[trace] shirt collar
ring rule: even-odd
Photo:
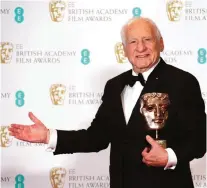
[[[160,57],[158,61],[155,65],[154,65],[147,71],[142,73],[143,76],[145,81],[147,81],[148,78],[151,73],[158,64],[160,61]],[[137,76],[139,74],[137,73],[132,69],[132,74],[133,76]]]

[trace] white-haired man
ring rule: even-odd
[[[150,19],[144,18],[132,18],[122,29],[122,37],[125,54],[132,66],[132,70],[123,73],[109,80],[106,84],[102,98],[103,102],[99,108],[97,113],[91,124],[87,130],[70,131],[54,130],[48,130],[44,124],[31,113],[28,114],[35,125],[27,126],[16,124],[12,125],[10,129],[12,135],[19,139],[26,140],[32,142],[42,142],[48,144],[48,148],[53,148],[54,154],[85,152],[97,152],[106,148],[111,144],[110,163],[110,188],[117,188],[193,188],[193,184],[189,166],[189,162],[195,158],[200,158],[206,153],[206,116],[204,106],[204,102],[202,98],[199,83],[195,77],[188,73],[172,66],[166,64],[160,56],[160,52],[164,50],[164,43],[160,32],[157,27]],[[153,139],[153,134],[146,129],[144,117],[140,114],[140,96],[145,93],[152,92],[168,93],[171,103],[168,114],[168,118],[164,128],[159,131],[159,136],[165,138],[167,141],[168,148],[164,149]],[[149,151],[147,144],[152,145]]]

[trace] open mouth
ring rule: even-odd
[[[145,58],[149,56],[149,54],[144,54],[146,55],[137,55],[136,58]]]

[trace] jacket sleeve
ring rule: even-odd
[[[180,98],[178,106],[177,115],[178,120],[181,131],[177,133],[180,137],[180,141],[176,145],[172,147],[177,157],[178,165],[183,163],[189,162],[194,159],[203,157],[206,152],[206,117],[204,101],[203,101],[199,84],[196,78],[190,74],[185,80],[184,84],[182,86],[181,90],[177,91],[181,97]]]
[[[54,155],[60,154],[64,154],[68,153],[70,154],[74,153],[91,152],[97,152],[99,151],[107,148],[110,142],[109,129],[111,112],[110,114],[110,93],[109,80],[106,84],[102,98],[102,103],[99,108],[89,128],[75,131],[75,130],[70,131],[58,130],[57,131],[57,144],[56,149],[54,153]]]

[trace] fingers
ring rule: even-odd
[[[144,157],[148,155],[148,148],[146,147],[142,152],[142,156]]]
[[[146,137],[147,142],[153,147],[153,146],[157,145],[156,141],[151,137],[148,135]]]
[[[25,126],[26,125],[18,124],[11,124],[10,128],[8,129],[19,129],[23,130]]]
[[[144,158],[142,160],[143,164],[144,162],[147,166],[151,166],[152,162],[151,164],[151,161],[149,161]]]
[[[8,128],[10,136],[11,135],[12,136],[16,136],[20,134],[21,134],[26,131],[26,129],[30,128],[29,127],[25,125],[16,124],[12,124],[11,127]]]
[[[18,139],[25,141],[28,141],[28,131],[29,127],[24,125],[11,125],[13,126],[8,129],[9,131],[9,135],[13,136]]]
[[[27,127],[28,129],[28,126],[19,124],[11,124],[11,126],[7,129],[11,132],[15,132],[13,133],[18,132],[24,131]]]
[[[28,112],[30,113],[28,114],[30,119],[36,124],[42,124],[42,122],[35,116],[34,115],[32,112]]]

